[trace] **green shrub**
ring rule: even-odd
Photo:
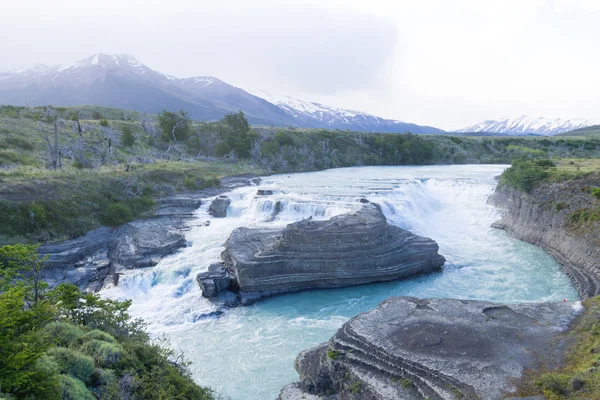
[[[511,166],[502,175],[501,182],[515,188],[527,193],[531,192],[536,185],[551,175],[551,170],[556,165],[550,160],[538,160],[534,162],[526,161],[514,161]]]
[[[122,137],[121,139],[124,146],[130,147],[134,145],[135,143],[135,137],[133,131],[133,130],[130,126],[126,125],[122,127]]]
[[[76,341],[84,336],[84,332],[78,327],[70,323],[64,322],[53,322],[45,326],[44,331],[52,343],[58,346],[67,347],[71,347]]]
[[[591,188],[590,192],[592,196],[597,197],[595,198],[600,199],[600,188]]]
[[[108,367],[118,362],[123,351],[122,347],[118,343],[102,341],[103,340],[91,340],[83,343],[80,350],[94,359],[95,363],[101,367]]]
[[[88,390],[85,384],[81,381],[71,376],[61,375],[60,380],[61,400],[96,400],[96,398],[91,391]]]
[[[567,394],[570,377],[569,375],[556,373],[545,373],[536,380],[536,385],[544,390],[552,393],[558,395],[563,395]]]
[[[101,119],[99,122],[100,126],[105,127],[109,127],[109,123],[107,119]]]
[[[105,209],[100,218],[100,222],[104,225],[109,226],[118,226],[122,224],[126,223],[134,219],[133,213],[131,209],[127,204],[123,203],[116,203],[110,205]]]
[[[91,377],[95,370],[94,362],[92,358],[74,350],[62,347],[55,347],[48,350],[47,354],[59,367],[61,373],[70,375],[75,378],[76,378],[85,383],[91,382]]]

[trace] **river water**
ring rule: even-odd
[[[459,166],[393,167],[362,167],[337,169],[308,173],[278,175],[264,178],[258,188],[274,190],[272,196],[256,196],[257,187],[239,188],[227,194],[232,200],[226,219],[213,218],[207,214],[208,200],[199,210],[187,236],[190,246],[164,259],[154,268],[122,277],[119,287],[102,292],[108,297],[133,300],[131,313],[146,320],[153,335],[166,334],[174,348],[182,351],[193,363],[191,370],[196,381],[236,400],[256,400],[275,399],[283,385],[298,379],[292,363],[299,352],[328,340],[343,323],[357,314],[371,309],[390,296],[436,297],[495,300],[506,302],[576,300],[577,293],[557,263],[542,250],[514,239],[489,226],[500,217],[497,209],[485,203],[496,184],[494,178],[506,167],[495,165],[463,165]],[[233,229],[243,226],[281,226],[311,216],[315,219],[324,219],[360,208],[358,200],[363,197],[380,204],[389,222],[437,241],[447,261],[442,272],[394,282],[379,283],[341,289],[317,290],[278,296],[251,306],[227,310],[220,316],[215,316],[216,307],[202,297],[195,280],[196,275],[218,260],[224,243]],[[270,222],[276,200],[281,202],[281,212]]]

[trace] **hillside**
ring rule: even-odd
[[[595,125],[587,127],[578,129],[577,129],[559,134],[559,136],[567,136],[578,137],[576,136],[585,137],[600,137],[600,125]]]
[[[440,129],[381,118],[363,112],[346,110],[302,101],[292,104],[281,104],[262,95],[255,95],[211,76],[200,76],[185,78],[178,78],[153,70],[130,55],[96,54],[66,66],[48,66],[37,64],[32,67],[0,73],[0,104],[39,106],[50,104],[64,106],[89,105],[117,107],[148,113],[157,113],[164,109],[185,111],[195,120],[211,121],[218,120],[228,113],[242,109],[250,122],[269,126],[315,128],[402,133],[409,131],[413,133],[443,133]],[[310,111],[304,105],[308,105],[314,110]]]

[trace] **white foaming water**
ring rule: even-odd
[[[292,363],[299,352],[325,341],[349,318],[375,307],[386,298],[399,295],[493,300],[509,302],[575,300],[578,295],[557,263],[540,249],[508,237],[504,232],[489,227],[499,216],[498,211],[485,203],[495,186],[494,177],[502,172],[504,166],[468,165],[464,166],[399,167],[368,167],[337,169],[311,173],[281,175],[264,178],[258,188],[274,190],[274,195],[256,196],[257,187],[239,188],[227,194],[232,200],[226,219],[211,218],[207,212],[208,200],[197,212],[197,217],[187,235],[190,246],[164,259],[154,268],[122,277],[119,287],[102,292],[108,297],[133,299],[131,314],[146,319],[153,334],[167,334],[174,348],[181,349],[193,363],[191,370],[196,381],[236,400],[260,400],[276,398],[282,386],[298,379]],[[309,291],[278,296],[248,307],[241,307],[220,313],[214,305],[202,297],[195,280],[195,275],[219,260],[223,245],[233,229],[243,226],[280,226],[309,217],[324,219],[358,209],[363,196],[380,205],[389,222],[436,240],[447,261],[442,272],[403,280],[338,289]],[[273,213],[278,208],[281,212],[273,219]]]

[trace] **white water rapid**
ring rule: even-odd
[[[516,240],[489,226],[500,217],[498,211],[485,203],[496,184],[494,178],[506,167],[494,165],[464,165],[460,166],[395,167],[365,167],[338,169],[309,173],[280,175],[264,178],[258,188],[274,190],[273,196],[256,196],[257,186],[237,189],[227,194],[232,200],[226,219],[213,218],[207,214],[208,200],[198,211],[187,236],[190,246],[164,259],[154,268],[122,277],[117,288],[104,291],[102,295],[122,299],[133,299],[131,314],[146,319],[152,334],[167,334],[174,348],[179,349],[193,362],[191,369],[196,381],[236,400],[256,400],[275,399],[283,385],[298,379],[292,363],[300,351],[328,340],[343,323],[360,312],[369,310],[388,297],[400,295],[494,300],[508,302],[577,299],[577,293],[556,262],[540,249]],[[389,222],[436,240],[447,261],[442,272],[399,281],[328,290],[311,291],[278,296],[251,306],[220,311],[202,296],[195,280],[197,274],[219,259],[224,243],[233,229],[244,226],[280,226],[309,217],[324,219],[359,208],[362,196],[381,205]],[[281,202],[281,212],[270,222],[277,201]]]

